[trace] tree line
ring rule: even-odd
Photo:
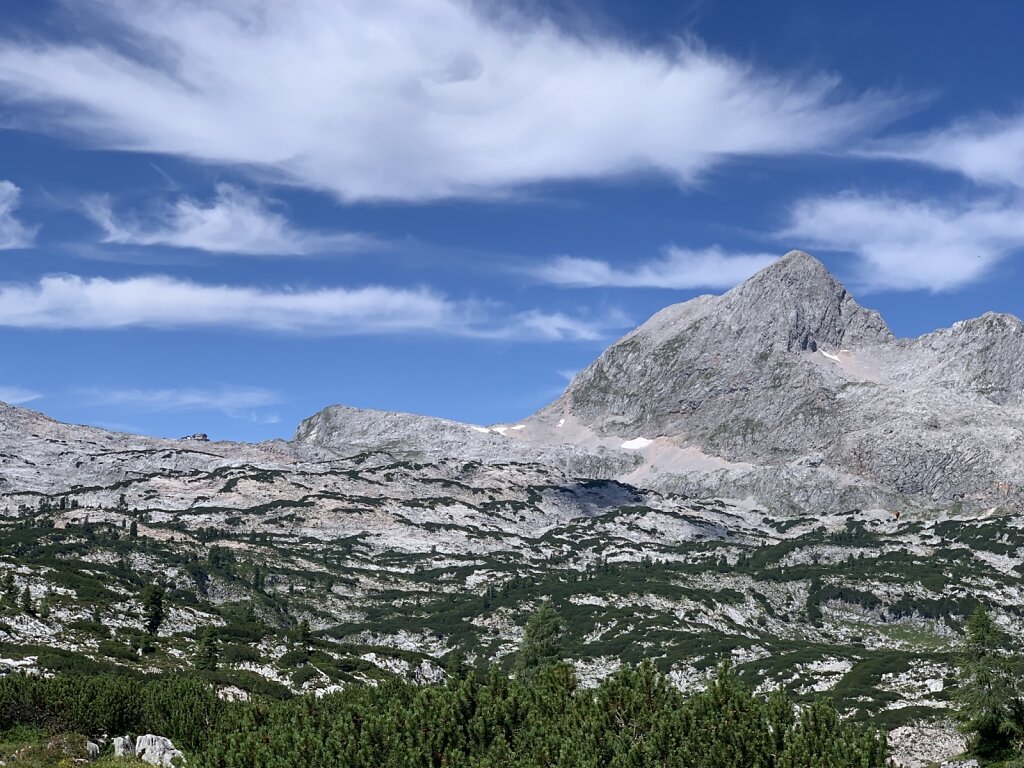
[[[424,686],[396,678],[378,686],[354,685],[324,697],[304,696],[283,700],[224,701],[199,677],[169,675],[151,679],[116,675],[38,677],[13,675],[0,679],[0,731],[19,725],[41,727],[54,733],[115,734],[159,733],[190,752],[189,764],[201,768],[622,768],[882,768],[886,765],[885,735],[863,724],[844,722],[826,699],[798,709],[781,690],[766,698],[752,693],[729,668],[722,668],[704,691],[684,695],[649,663],[623,668],[593,689],[582,688],[571,666],[561,661],[561,624],[557,615],[546,603],[529,619],[512,677],[494,666],[481,670],[468,669],[460,657],[449,657],[445,684]]]

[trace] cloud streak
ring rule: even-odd
[[[501,195],[524,185],[551,180],[592,179],[653,170],[690,185],[713,166],[737,157],[801,153],[833,148],[904,110],[900,100],[875,92],[844,100],[836,76],[792,77],[757,71],[753,66],[684,40],[671,51],[638,48],[618,39],[570,34],[548,21],[527,19],[506,8],[448,0],[317,0],[273,1],[82,0],[103,35],[91,41],[0,39],[0,97],[35,111],[37,129],[66,131],[93,146],[173,155],[201,162],[234,166],[294,184],[328,191],[345,200],[423,200]]]
[[[21,387],[0,385],[0,402],[4,402],[13,405],[18,405],[27,403],[41,398],[43,394]]]
[[[0,179],[0,250],[7,250],[27,248],[32,247],[38,228],[29,227],[20,222],[14,215],[20,204],[21,189],[10,181]]]
[[[1006,118],[988,117],[962,121],[945,128],[913,136],[899,137],[870,145],[860,153],[865,156],[914,162],[961,174],[978,183],[1013,186],[1024,189],[1024,114]]]
[[[250,286],[203,284],[160,275],[114,279],[51,274],[34,283],[0,284],[0,327],[54,329],[107,330],[134,327],[165,329],[225,328],[305,334],[340,335],[431,334],[490,339],[558,341],[598,340],[627,322],[615,312],[595,320],[533,310],[505,314],[482,302],[452,300],[427,288],[408,289],[377,286],[355,288],[267,289]]]
[[[192,388],[120,389],[104,389],[90,388],[79,391],[90,406],[115,406],[119,408],[152,413],[184,411],[219,411],[232,418],[263,423],[277,423],[278,417],[261,409],[281,403],[282,397],[272,390],[256,387],[222,386],[214,389]]]
[[[284,215],[269,208],[262,199],[238,187],[227,184],[218,184],[214,199],[206,203],[185,195],[172,204],[165,204],[155,211],[152,222],[142,223],[137,215],[127,220],[115,216],[109,197],[92,197],[85,200],[83,208],[86,215],[105,232],[103,242],[121,245],[163,246],[216,253],[265,256],[274,255],[305,255],[330,251],[343,252],[372,247],[372,239],[357,234],[307,232],[294,228]]]
[[[242,408],[258,408],[279,404],[282,396],[270,390],[257,387],[231,387],[226,386],[216,389],[182,388],[136,389],[116,389],[112,390],[92,389],[82,390],[90,405],[141,407],[146,410],[160,412],[186,410],[228,410]]]
[[[854,279],[864,288],[870,290],[925,290],[937,292],[954,290],[983,278],[994,266],[1013,252],[1024,247],[1024,208],[1019,200],[991,199],[955,204],[848,193],[836,196],[801,200],[793,209],[789,226],[778,236],[803,247],[814,247],[850,253],[855,256]]]
[[[262,387],[241,387],[224,385],[213,389],[189,387],[178,388],[172,387],[153,389],[109,389],[87,388],[79,391],[89,406],[115,407],[121,410],[150,413],[168,413],[182,411],[217,411],[230,418],[262,424],[276,424],[281,418],[264,410],[281,402],[282,398],[279,393]]]
[[[531,271],[532,275],[544,282],[568,287],[663,288],[677,290],[686,290],[702,288],[717,289],[730,288],[770,264],[779,257],[767,254],[730,254],[717,247],[703,250],[690,250],[669,246],[661,258],[625,268],[616,267],[605,261],[567,256],[562,256]]]

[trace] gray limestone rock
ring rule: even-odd
[[[135,757],[146,763],[163,768],[171,768],[177,765],[182,765],[186,762],[183,753],[176,749],[169,739],[151,734],[146,734],[138,738],[135,743]]]
[[[114,756],[118,758],[126,758],[135,756],[135,744],[134,739],[130,736],[114,737],[113,743]]]
[[[705,296],[666,309],[613,345],[575,379],[565,394],[525,424],[571,422],[600,435],[657,437],[746,468],[726,473],[709,473],[669,461],[647,481],[654,487],[698,486],[705,495],[728,495],[745,485],[757,487],[762,503],[778,504],[791,494],[783,469],[787,465],[819,467],[823,473],[806,476],[809,506],[821,510],[835,498],[826,483],[854,489],[858,506],[908,504],[920,507],[961,505],[978,510],[994,507],[1020,509],[1024,495],[1024,406],[1024,324],[1011,316],[990,314],[914,340],[896,339],[877,312],[861,308],[817,260],[803,252],[793,252],[720,297]],[[760,468],[771,469],[778,480],[776,488]]]

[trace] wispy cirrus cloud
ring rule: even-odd
[[[0,180],[0,250],[8,250],[32,247],[38,227],[31,227],[24,224],[15,217],[14,213],[20,205],[21,189],[11,181]]]
[[[215,388],[146,388],[115,389],[85,388],[78,392],[87,404],[93,406],[115,406],[121,409],[135,412],[218,411],[232,418],[269,424],[277,422],[280,417],[263,409],[282,403],[283,398],[279,393],[265,388],[246,386],[242,387],[225,385]]]
[[[143,408],[150,411],[200,410],[204,409],[219,410],[257,408],[278,404],[283,400],[279,394],[271,390],[258,387],[243,387],[224,386],[214,389],[190,388],[123,389],[109,389],[89,388],[80,390],[90,405],[126,405]]]
[[[205,284],[159,275],[115,279],[51,274],[34,283],[0,283],[0,327],[99,330],[134,327],[167,328],[228,328],[291,333],[333,335],[432,334],[487,339],[570,341],[600,339],[626,322],[620,313],[610,311],[599,317],[577,317],[537,310],[509,312],[496,305],[466,300],[454,300],[428,288],[411,289],[374,286],[356,288],[272,289],[250,286]]]
[[[802,246],[847,252],[854,257],[852,268],[854,279],[864,288],[870,290],[926,290],[936,292],[953,290],[983,278],[1002,260],[1024,247],[1024,205],[1020,199],[997,198],[957,203],[905,199],[891,196],[848,193],[834,196],[803,199],[793,207],[789,224],[778,236]]]
[[[533,276],[545,282],[570,287],[661,288],[683,290],[702,288],[719,289],[732,287],[777,259],[778,255],[762,254],[733,254],[716,247],[703,250],[691,250],[674,247],[668,247],[661,258],[643,262],[626,267],[617,267],[606,261],[566,256],[559,257],[530,271]]]
[[[904,111],[902,100],[879,92],[844,98],[836,75],[798,76],[770,73],[686,39],[670,50],[642,48],[621,39],[573,34],[544,19],[529,19],[505,6],[449,0],[341,0],[171,2],[167,0],[85,0],[78,4],[103,31],[96,39],[0,39],[0,97],[21,105],[25,120],[36,107],[37,129],[68,132],[92,146],[166,154],[249,170],[291,183],[332,192],[344,200],[428,200],[456,196],[491,196],[547,180],[591,179],[653,169],[689,185],[715,165],[741,156],[784,155],[832,148]]]
[[[516,340],[521,339],[533,339],[545,341],[596,341],[606,339],[609,331],[621,329],[629,326],[633,323],[626,314],[618,310],[610,310],[598,317],[590,316],[576,317],[560,312],[547,312],[535,309],[513,314],[499,323],[496,327],[471,330],[467,335],[483,338]]]
[[[40,393],[23,387],[0,385],[0,402],[4,402],[12,405],[20,405],[40,399],[43,395]]]
[[[115,215],[110,198],[106,196],[90,197],[83,202],[84,213],[103,230],[105,243],[124,245],[163,246],[217,253],[247,255],[305,255],[330,251],[344,252],[375,247],[371,238],[356,233],[325,233],[305,231],[294,227],[283,214],[270,208],[265,200],[237,186],[222,183],[217,185],[215,198],[206,202],[184,195],[172,204],[163,204],[143,215],[137,212],[126,218]]]
[[[1007,117],[985,116],[978,118],[962,120],[940,129],[910,136],[900,136],[870,144],[858,153],[865,156],[914,162],[961,174],[979,183],[1012,186],[1024,188],[1024,114]]]

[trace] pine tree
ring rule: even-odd
[[[33,615],[35,613],[30,589],[27,585],[21,594],[21,608],[23,612],[29,615]]]
[[[522,643],[518,652],[514,669],[519,677],[530,677],[539,669],[557,663],[564,658],[562,639],[565,630],[559,616],[549,601],[544,601],[529,619],[526,626]]]
[[[455,680],[462,679],[466,673],[466,658],[465,653],[457,649],[450,652],[445,659],[444,669],[449,679]]]
[[[1024,706],[1013,672],[1011,660],[1004,650],[1007,638],[984,608],[979,606],[968,620],[966,627],[967,633],[959,668],[958,708],[957,715],[963,731],[969,735],[969,745],[972,752],[983,758],[996,758],[1007,754],[1013,743],[1024,735]]]
[[[136,539],[138,536],[138,525],[137,521],[133,520],[130,525],[129,530],[129,537],[132,539]]]
[[[195,668],[202,671],[212,671],[216,670],[219,659],[219,652],[215,633],[212,628],[208,627],[203,629],[199,635],[195,660]]]
[[[163,603],[164,597],[163,587],[151,585],[144,590],[142,596],[144,622],[147,633],[151,636],[156,636],[165,616]]]

